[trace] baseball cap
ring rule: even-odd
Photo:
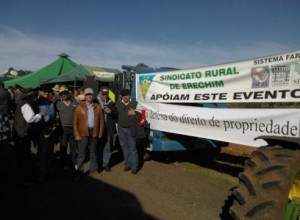
[[[82,101],[86,99],[85,98],[83,94],[80,94],[76,96],[76,100],[78,101]]]
[[[90,94],[94,94],[94,92],[92,88],[86,88],[84,91],[84,95]]]
[[[108,93],[108,87],[107,86],[104,86],[100,87],[100,92],[104,94],[107,93]]]

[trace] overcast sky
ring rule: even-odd
[[[142,62],[153,67],[165,67],[190,68],[241,60],[300,50],[300,30],[299,26],[300,16],[300,0],[294,0],[132,0],[48,0],[0,0],[0,73],[5,72],[10,66],[16,69],[30,70],[35,71],[57,59],[60,53],[67,53],[75,63],[103,67],[121,69],[121,65],[135,65]]]

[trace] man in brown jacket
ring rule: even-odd
[[[92,88],[86,88],[84,91],[85,101],[80,102],[76,107],[74,112],[73,121],[73,131],[75,139],[78,143],[78,152],[77,167],[81,175],[84,171],[83,167],[86,156],[87,151],[89,146],[90,152],[90,170],[89,175],[92,176],[98,175],[97,152],[96,148],[98,140],[102,137],[105,124],[104,125],[104,120],[101,107],[98,103],[93,103],[93,95],[94,93]]]

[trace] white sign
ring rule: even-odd
[[[97,77],[102,78],[114,78],[115,76],[115,74],[114,73],[99,71],[93,71],[93,72]]]
[[[254,102],[300,102],[300,51],[289,53],[237,62],[200,68],[180,70],[146,74],[138,74],[136,79],[137,99],[144,102],[187,103],[205,103]]]
[[[177,105],[160,103],[150,103],[140,102],[141,107],[146,110],[146,117],[152,129],[192,136],[199,137],[252,146],[258,147],[266,144],[265,140],[253,140],[257,137],[264,135],[269,136],[289,137],[300,138],[300,109],[218,109],[195,107]]]

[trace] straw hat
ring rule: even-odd
[[[54,92],[59,92],[60,87],[59,86],[57,83],[52,89]]]

